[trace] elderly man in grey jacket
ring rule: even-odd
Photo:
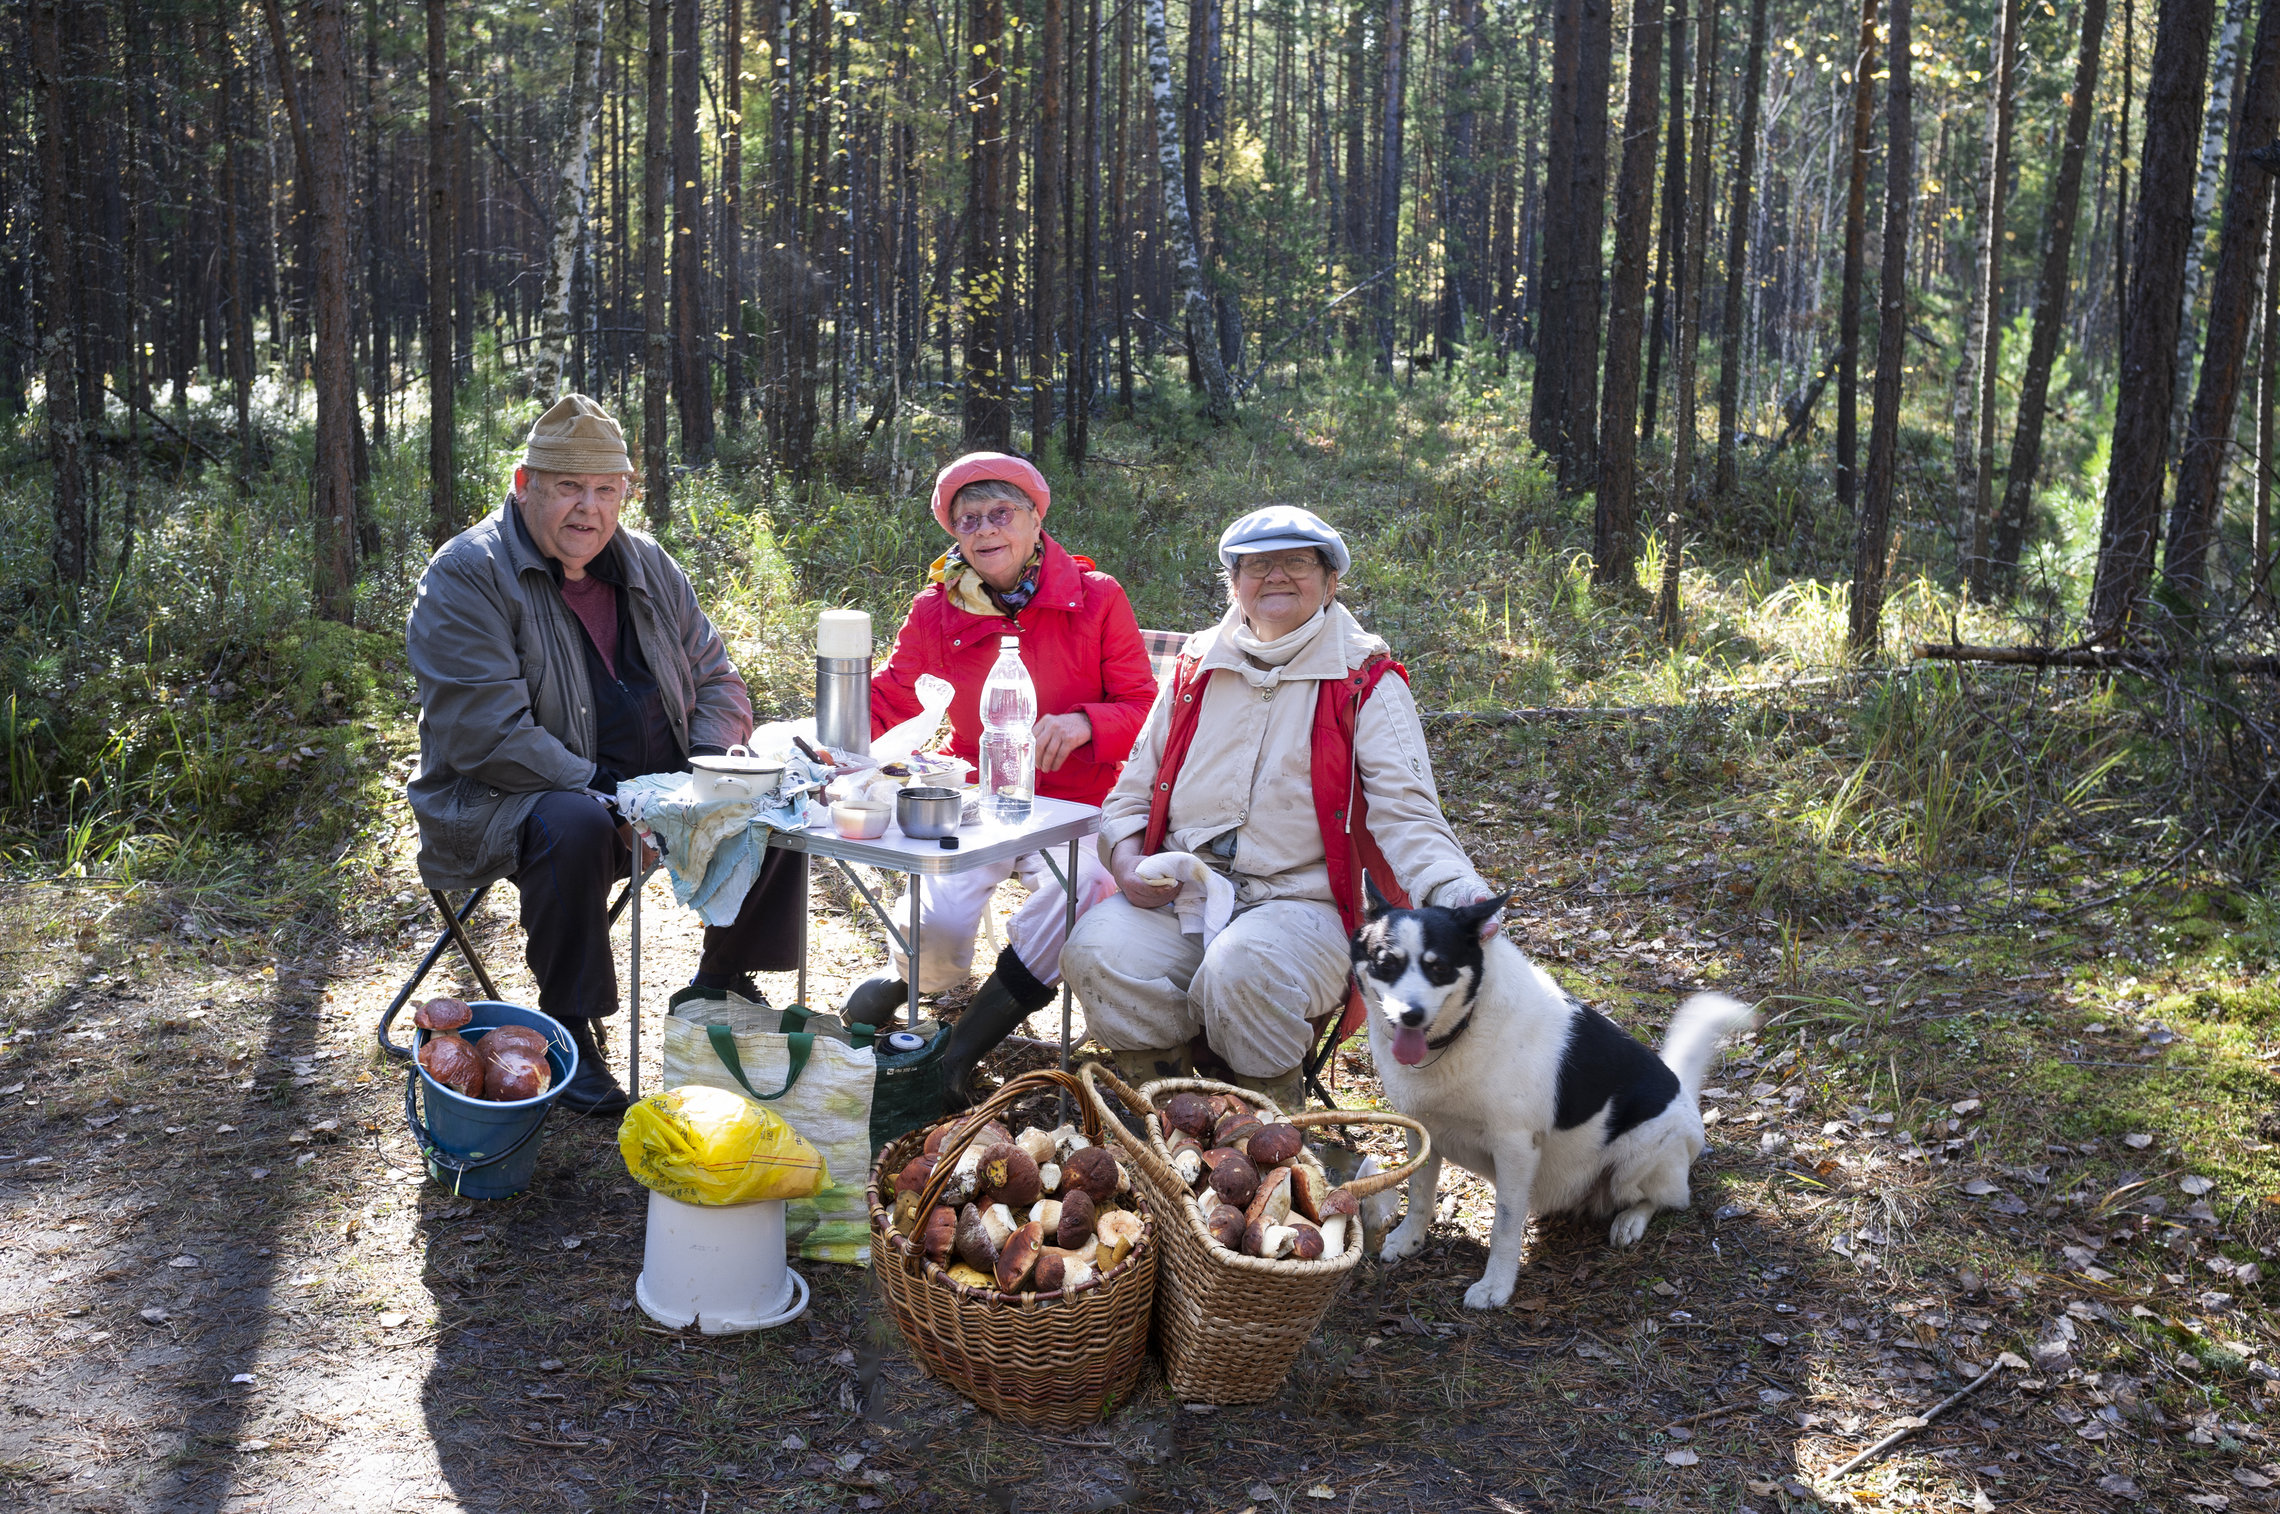
[[[465,890],[507,877],[516,883],[540,1008],[566,1025],[580,1049],[580,1069],[560,1101],[584,1113],[617,1113],[627,1102],[604,1057],[598,1022],[618,1009],[618,991],[606,917],[607,890],[631,872],[632,838],[611,797],[621,779],[687,768],[689,756],[721,753],[752,731],[751,699],[684,572],[654,540],[618,525],[634,474],[618,424],[591,398],[568,395],[534,423],[510,493],[499,510],[443,545],[423,574],[406,629],[420,705],[421,761],[408,793],[420,830],[419,868],[428,887]],[[673,997],[762,1000],[750,974],[797,966],[798,859],[772,850],[735,923],[707,930],[696,981]]]

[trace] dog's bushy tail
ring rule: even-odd
[[[1687,1096],[1691,1099],[1698,1091],[1709,1062],[1726,1036],[1755,1024],[1755,1012],[1734,999],[1716,993],[1702,993],[1689,997],[1674,1015],[1660,1049],[1661,1058],[1679,1078]]]

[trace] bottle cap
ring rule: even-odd
[[[960,845],[960,838],[953,835],[940,838],[940,849],[946,851],[958,850]]]
[[[896,1031],[885,1038],[888,1049],[895,1053],[908,1053],[923,1049],[926,1044],[925,1038],[911,1031]]]
[[[1004,635],[1000,637],[1000,651],[1017,651],[1021,645],[1021,638],[1016,635]]]

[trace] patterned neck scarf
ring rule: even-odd
[[[1037,592],[1043,545],[1041,537],[1018,582],[1009,590],[1001,592],[989,586],[977,569],[966,563],[955,544],[930,566],[929,582],[942,584],[955,606],[979,617],[1015,616],[1031,602]]]

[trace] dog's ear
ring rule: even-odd
[[[1506,892],[1452,910],[1451,914],[1460,926],[1475,930],[1484,943],[1502,930],[1503,910],[1512,895]]]
[[[1395,908],[1381,893],[1369,872],[1365,868],[1363,877],[1367,906],[1367,919],[1375,920]]]

